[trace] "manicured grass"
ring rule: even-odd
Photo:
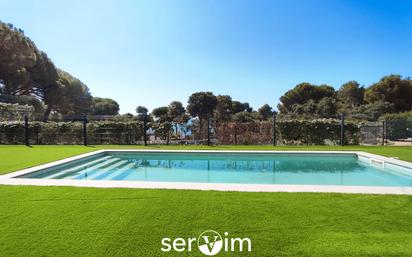
[[[334,194],[212,192],[168,190],[102,189],[58,187],[1,186],[0,191],[0,251],[3,256],[188,256],[185,253],[162,254],[160,241],[164,237],[197,237],[203,230],[214,229],[221,233],[226,232],[236,237],[249,237],[252,241],[252,253],[245,256],[412,256],[412,198],[408,196],[356,195]],[[225,254],[221,252],[218,256],[244,256],[240,253]],[[192,256],[202,256],[196,248]]]
[[[30,147],[11,145],[0,145],[0,174],[3,174],[21,169],[30,167],[45,163],[96,150],[113,148],[120,149],[188,149],[198,150],[349,150],[358,150],[391,157],[397,157],[403,160],[412,161],[412,146],[353,146],[347,146],[343,147],[337,146],[280,146],[276,147],[270,146],[214,146],[210,147],[204,146],[150,146],[146,147],[142,146],[120,146],[116,145],[96,146],[84,147],[86,146],[34,146]]]
[[[57,160],[62,159],[80,154],[90,151],[93,151],[97,149],[91,147],[77,146],[38,146],[28,147],[24,146],[4,145],[0,145],[0,174],[4,174],[10,172],[38,165]]]
[[[222,233],[226,232],[235,237],[249,237],[252,241],[252,253],[220,253],[216,256],[412,256],[412,196],[299,193],[255,193],[167,190],[113,189],[55,187],[0,186],[0,252],[2,256],[187,256],[187,252],[179,253],[173,252],[165,254],[160,250],[162,237],[196,237],[204,230],[212,229]],[[136,146],[105,146],[93,147],[71,146],[35,146],[31,148],[20,146],[0,146],[0,174],[103,148],[143,148]],[[322,146],[304,147],[238,146],[205,147],[199,146],[184,147],[149,147],[149,149],[279,150],[359,150],[412,161],[412,147],[328,147]],[[191,256],[203,256],[195,247]]]

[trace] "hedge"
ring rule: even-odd
[[[143,139],[143,127],[141,123],[137,122],[121,122],[100,121],[96,122],[91,122],[87,124],[87,134],[89,144],[135,144],[140,143]],[[29,132],[30,144],[83,144],[83,122],[29,122]],[[0,122],[0,144],[24,144],[24,122]]]
[[[30,119],[35,116],[35,111],[33,106],[25,105],[13,104],[0,102],[0,121],[9,121],[11,120],[16,121],[18,120],[23,121],[25,115],[28,115],[29,119]]]
[[[284,120],[276,122],[276,140],[278,145],[335,145],[339,143],[340,139],[340,120],[322,119],[310,121],[304,120]],[[232,123],[218,123],[214,131],[216,140],[222,144],[239,144],[244,145],[269,144],[273,143],[273,126],[271,122]],[[352,123],[345,123],[345,144],[359,144],[359,125]]]
[[[340,135],[340,124],[338,120],[315,120],[311,121],[297,120],[286,120],[277,122],[276,131],[277,145],[322,145],[326,144],[335,145],[339,143]],[[232,123],[215,123],[212,129],[212,140],[220,144],[258,145],[272,144],[272,122],[267,122]],[[89,144],[141,144],[143,141],[143,123],[138,121],[128,122],[106,121],[94,121],[87,124],[88,140]],[[82,122],[29,122],[30,144],[83,144],[83,126]],[[24,144],[24,126],[23,122],[0,122],[0,144]],[[347,144],[359,144],[359,128],[356,124],[348,123],[345,126],[345,139]],[[156,124],[149,123],[147,127],[159,130],[154,133],[164,139],[168,135],[166,130],[170,128],[169,124],[167,127]],[[206,139],[206,133],[204,133],[202,139]]]

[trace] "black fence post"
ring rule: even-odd
[[[144,142],[144,146],[147,146],[147,114],[144,115],[143,124],[143,128]]]
[[[207,122],[207,145],[210,146],[210,118],[208,115]]]
[[[276,146],[277,145],[276,134],[276,114],[277,116],[276,110],[273,114],[273,127],[272,125],[273,129],[273,146]]]
[[[386,137],[386,121],[382,121],[382,143],[381,143],[383,147],[385,145]]]
[[[343,146],[344,146],[344,115],[342,112],[340,115],[340,145]]]
[[[28,146],[29,146],[29,129],[28,116],[26,115],[24,115],[24,127],[25,141],[25,145]]]
[[[87,130],[87,123],[88,121],[86,115],[84,115],[83,118],[83,142],[84,146],[87,146],[88,145]]]
[[[412,139],[412,127],[412,123],[411,122],[410,130],[411,134],[411,138]],[[411,143],[412,145],[412,140]]]

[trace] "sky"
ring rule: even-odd
[[[87,84],[93,96],[113,98],[120,103],[120,113],[135,112],[136,106],[142,105],[152,109],[179,99],[186,105],[189,95],[199,91],[210,91],[216,94],[228,94],[235,100],[249,103],[256,109],[266,103],[276,108],[281,95],[299,83],[327,84],[336,88],[353,79],[366,86],[378,81],[383,75],[396,74],[412,77],[412,1],[394,0],[226,0],[82,0],[58,1],[0,0],[0,21],[11,23],[25,31],[41,50],[45,51],[55,64]]]

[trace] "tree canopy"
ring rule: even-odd
[[[263,120],[267,120],[271,118],[273,114],[272,107],[271,107],[267,104],[264,105],[258,109],[258,113],[259,119]]]
[[[148,113],[148,109],[146,107],[142,106],[140,106],[140,105],[136,107],[136,111],[138,119],[142,121],[147,117]]]
[[[368,120],[373,121],[379,119],[380,116],[390,113],[398,113],[412,110],[412,82],[410,78],[403,78],[398,75],[390,75],[384,77],[378,82],[366,88],[355,81],[350,81],[342,85],[337,92],[332,87],[324,85],[319,86],[306,83],[299,84],[293,89],[286,92],[280,99],[280,104],[277,106],[280,111],[281,117],[310,119],[317,118],[336,118],[339,113],[343,113],[349,118],[360,120]]]
[[[159,107],[152,110],[152,115],[161,122],[165,122],[170,120],[169,109],[167,106],[161,106],[163,107]]]
[[[310,84],[305,82],[306,83],[301,83],[297,85],[292,89],[288,91],[282,96],[280,98],[280,103],[277,108],[282,112],[293,112],[297,105],[303,105],[312,101],[317,104],[322,98],[329,97],[333,97],[335,94],[335,90],[333,87],[326,85],[321,85],[319,86]]]
[[[344,84],[343,84],[339,90],[337,95],[339,100],[347,106],[351,108],[360,106],[360,105],[364,104],[364,99],[365,89],[362,85],[361,87],[358,82],[354,81],[350,81]]]
[[[92,113],[96,115],[95,110],[95,105],[93,106],[93,100],[96,100],[91,95],[87,86],[78,79],[74,77],[70,74],[64,71],[59,69],[58,72],[58,84],[60,88],[60,95],[58,96],[61,100],[56,104],[60,113],[64,115],[79,115],[88,113],[93,107]],[[102,99],[101,97],[96,99]]]
[[[188,118],[186,114],[186,110],[182,103],[179,101],[172,101],[169,105],[168,107],[169,111],[169,115],[171,119],[174,123],[178,123],[187,122]]]
[[[404,79],[399,75],[390,75],[382,78],[379,82],[375,83],[365,91],[365,100],[369,103],[373,103],[381,101],[386,102],[393,104],[396,111],[400,112],[412,110],[412,80],[408,78]]]
[[[119,113],[119,105],[115,100],[108,98],[93,97],[93,103],[92,114],[97,115],[118,115]]]
[[[248,112],[252,112],[254,108],[250,107],[249,103],[245,102],[243,103],[239,101],[232,101],[232,113],[237,113],[245,111]]]
[[[56,111],[63,115],[74,115],[101,112],[113,114],[117,114],[119,109],[118,105],[114,100],[106,101],[104,106],[100,103],[93,103],[93,98],[87,86],[69,73],[57,68],[47,55],[47,54],[38,49],[36,45],[24,33],[21,29],[17,29],[11,24],[7,24],[0,22],[0,74],[1,94],[0,101],[7,102],[32,105],[37,112],[44,111],[44,118],[47,119],[52,111]]]
[[[189,97],[187,109],[191,116],[194,117],[199,117],[199,119],[205,119],[211,116],[217,104],[217,97],[211,92],[196,92],[198,93],[194,93]]]
[[[233,113],[232,106],[232,98],[228,95],[219,95],[216,97],[217,101],[215,112],[215,116],[217,120],[222,121],[229,121],[231,118],[231,114]]]
[[[317,117],[333,118],[336,114],[336,93],[333,87],[326,85],[321,85],[319,86],[304,82],[299,84],[294,88],[286,92],[284,95],[280,97],[280,103],[278,106],[280,113],[288,115],[294,118],[305,117],[319,118]]]
[[[48,58],[47,54],[39,50],[33,42],[20,30],[15,28],[10,24],[0,23],[0,79],[4,85],[4,94],[9,95],[19,95],[36,96],[43,100],[47,106],[46,116],[50,111],[59,101],[59,86],[57,82],[58,78],[57,70],[52,61]]]

